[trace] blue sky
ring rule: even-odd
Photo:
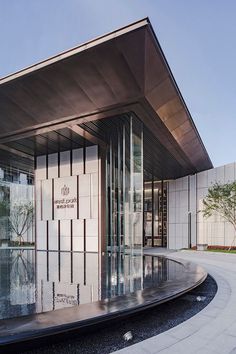
[[[1,46],[0,65],[0,78],[6,75],[91,39],[144,17],[149,17],[180,89],[214,165],[217,166],[236,161],[236,68],[236,0],[230,0],[97,0],[0,0],[0,42]]]

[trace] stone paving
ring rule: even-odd
[[[236,254],[229,254],[209,252],[191,251],[181,251],[168,254],[168,257],[175,259],[179,258],[197,263],[204,267],[215,279],[218,286],[218,290],[213,301],[200,312],[188,320],[173,328],[165,332],[126,348],[115,352],[121,354],[153,354],[157,353],[166,354],[183,354],[187,353],[208,354],[236,354]],[[147,253],[157,254],[161,251],[155,250],[148,250]]]

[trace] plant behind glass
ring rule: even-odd
[[[19,246],[24,240],[23,235],[32,227],[34,218],[34,207],[32,202],[23,202],[21,203],[16,203],[11,206],[10,214],[9,218],[10,228],[17,236],[19,240]]]

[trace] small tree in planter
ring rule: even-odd
[[[230,250],[235,242],[236,234],[236,181],[230,183],[222,184],[216,183],[209,188],[207,196],[203,200],[203,208],[202,212],[204,217],[207,218],[211,216],[216,212],[228,222],[232,224],[234,228],[234,237],[231,245],[228,250]]]
[[[24,240],[23,235],[30,229],[33,224],[34,216],[34,210],[33,203],[31,202],[26,202],[24,203],[19,203],[13,204],[13,205],[10,209],[10,214],[9,218],[10,228],[17,236],[19,240],[19,246]]]

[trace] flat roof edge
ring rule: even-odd
[[[87,49],[94,47],[99,44],[103,43],[127,33],[150,24],[149,18],[147,17],[142,19],[121,28],[100,36],[88,41],[68,50],[62,52],[30,66],[8,75],[4,77],[0,78],[0,85],[16,79],[20,77],[28,74],[50,65],[64,59],[79,53]]]
[[[185,101],[177,83],[170,67],[163,51],[159,41],[150,21],[149,23],[149,30],[153,38],[159,52],[162,58],[168,72],[172,82],[181,101],[189,119],[193,129],[204,152],[206,157],[208,160],[209,164],[209,168],[214,168],[213,164],[204,144],[196,126],[191,114]]]

